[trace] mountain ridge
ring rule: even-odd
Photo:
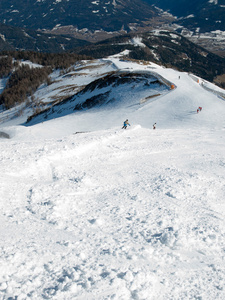
[[[129,50],[127,57],[138,60],[144,60],[162,64],[164,66],[176,68],[187,72],[191,72],[212,82],[216,77],[225,73],[225,60],[219,56],[214,54],[192,42],[183,36],[175,32],[167,30],[155,30],[145,33],[133,33],[108,39],[94,44],[91,44],[76,50],[77,54],[84,54],[98,58],[116,54],[125,50]]]
[[[155,29],[169,29],[178,32],[192,41],[214,53],[215,53],[225,58],[225,42],[224,38],[225,30],[225,0],[202,0],[197,2],[193,1],[182,0],[178,3],[174,0],[131,0],[127,1],[121,0],[100,0],[94,1],[84,0],[80,1],[76,0],[71,1],[57,0],[42,1],[28,0],[24,3],[19,0],[1,0],[0,7],[0,19],[2,24],[35,30],[49,34],[67,36],[93,43],[117,36],[132,32],[146,32]],[[0,47],[6,47],[0,39]]]
[[[163,66],[173,68],[178,70],[192,73],[204,79],[215,83],[221,87],[225,86],[224,78],[225,70],[225,60],[218,56],[192,43],[187,39],[176,33],[169,31],[156,30],[148,33],[138,34],[129,34],[106,40],[105,41],[76,48],[74,53],[68,54],[50,54],[27,52],[24,51],[15,53],[19,62],[21,60],[30,60],[34,63],[42,64],[46,67],[57,68],[61,68],[61,71],[66,73],[68,69],[73,68],[73,62],[83,59],[91,58],[100,59],[104,57],[121,53],[121,59],[132,61],[140,61],[143,63],[153,62]],[[29,94],[22,83],[30,78],[31,74],[35,79],[36,76],[32,70],[26,70],[27,74],[30,74],[27,79],[25,77],[15,88],[12,84],[14,81],[3,91],[0,97],[1,103],[10,108],[14,102],[23,102],[26,95],[29,96],[33,88],[36,89],[36,84],[34,87],[30,86]],[[10,59],[12,64],[13,52],[4,51],[1,59],[2,67],[1,74],[9,75],[12,70],[12,66],[10,68]],[[49,85],[51,82],[43,68],[43,82],[38,81],[40,84],[45,82]],[[25,70],[19,73],[15,76],[24,77]],[[18,95],[18,89],[20,85],[21,94],[23,90],[23,97]],[[61,100],[67,97],[62,95]],[[7,60],[5,56],[9,56]]]

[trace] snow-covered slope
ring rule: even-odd
[[[11,139],[0,139],[0,159],[1,163],[0,184],[0,299],[116,299],[120,300],[135,299],[225,299],[225,271],[225,207],[224,203],[225,189],[225,138],[225,101],[218,93],[223,91],[199,78],[151,64],[143,65],[122,61],[116,58],[108,58],[113,69],[145,70],[174,85],[175,89],[167,89],[165,93],[142,103],[136,92],[136,105],[125,102],[124,106],[104,106],[74,113],[30,126],[22,126],[23,117],[1,124],[0,130],[9,134]],[[71,77],[70,80],[85,79],[87,84],[95,79],[96,70],[88,68],[94,73]],[[37,91],[47,100],[53,85]],[[127,117],[131,125],[127,130],[121,130],[122,123]],[[158,124],[156,130],[151,130],[154,122]],[[195,113],[199,105],[203,108],[201,112]]]
[[[206,81],[191,74],[185,73],[162,67],[153,63],[141,63],[125,61],[118,56],[114,56],[106,59],[87,61],[75,66],[71,72],[61,75],[58,71],[52,74],[53,85],[47,86],[42,86],[34,95],[38,102],[48,106],[52,103],[60,103],[44,113],[32,118],[30,122],[26,123],[27,117],[33,113],[27,109],[20,118],[15,118],[15,109],[1,113],[1,120],[7,121],[0,125],[4,127],[11,126],[7,129],[13,135],[11,124],[24,124],[28,126],[44,122],[45,126],[54,127],[58,123],[68,124],[71,129],[69,133],[73,133],[77,131],[90,131],[110,128],[120,126],[124,119],[128,118],[133,125],[140,125],[151,129],[154,122],[158,122],[158,128],[184,127],[217,126],[222,127],[224,118],[223,112],[224,108],[225,91]],[[122,74],[131,75],[126,82],[119,82],[112,79],[115,74],[119,78]],[[91,99],[95,99],[96,104],[87,109],[85,105]],[[197,115],[196,111],[199,106],[203,107],[202,113]],[[69,97],[69,101],[59,102],[63,98]],[[80,105],[85,109],[76,108]],[[132,74],[138,74],[130,79]],[[103,101],[99,99],[104,95]],[[49,136],[53,134],[50,129]],[[145,73],[146,77],[141,78]]]
[[[110,86],[110,95],[107,100],[115,99],[113,103],[102,105],[92,109],[81,111],[73,113],[74,109],[77,103],[83,103],[93,95],[101,95],[103,90],[98,87],[91,94],[89,91],[80,97],[75,96],[70,103],[67,112],[61,105],[58,112],[57,107],[53,108],[54,113],[49,117],[57,118],[69,113],[73,114],[64,120],[72,121],[74,131],[87,131],[103,129],[107,129],[120,125],[124,118],[128,118],[133,125],[140,125],[144,127],[151,128],[153,123],[157,122],[159,128],[166,128],[186,126],[189,127],[208,126],[217,126],[219,120],[219,126],[223,126],[224,114],[217,111],[224,112],[224,105],[225,91],[205,81],[190,74],[185,73],[181,73],[171,69],[164,68],[152,63],[146,64],[139,64],[121,60],[114,57],[108,60],[96,70],[94,67],[95,74],[97,73],[100,78],[104,75],[117,70],[130,71],[131,73],[144,72],[157,78],[161,81],[161,85],[151,86],[145,83],[140,86],[139,82],[118,86]],[[76,79],[77,73],[75,73],[74,83],[83,81],[85,83],[93,81],[92,64],[87,70],[92,70],[92,73],[84,73],[85,78]],[[36,123],[45,121],[46,115],[41,115],[30,122],[31,125]],[[197,115],[196,112],[199,106],[203,107],[202,114]],[[206,86],[211,87],[212,91],[206,90]],[[176,89],[171,89],[172,85]],[[150,98],[154,95],[158,96]],[[103,91],[108,92],[108,89]]]

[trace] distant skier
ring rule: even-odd
[[[157,129],[156,128],[156,123],[154,123],[153,126],[153,130]]]
[[[202,109],[202,107],[199,107],[199,111],[203,110]]]
[[[124,123],[122,129],[126,129],[129,124],[130,127],[129,121],[128,123],[128,119],[127,118],[125,122],[124,120]]]

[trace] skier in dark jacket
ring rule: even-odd
[[[122,129],[126,129],[128,125],[130,126],[130,124],[129,124],[128,119],[125,121],[124,122]]]

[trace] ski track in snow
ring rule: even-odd
[[[144,299],[148,300],[189,299],[225,299],[225,184],[225,144],[224,101],[201,87],[189,75],[151,64],[151,69],[175,84],[177,88],[143,105],[128,107],[92,110],[53,120],[28,127],[16,126],[11,119],[2,130],[9,133],[11,140],[0,139],[0,276],[0,300],[42,299],[117,300]],[[135,66],[131,63],[110,58],[100,68],[105,71]],[[127,115],[132,126],[125,131],[117,127],[124,119]],[[197,115],[196,108],[203,105],[203,111]],[[157,120],[157,129],[153,131],[151,126]],[[46,97],[44,88],[37,92]],[[90,76],[94,76],[95,70],[91,69]],[[85,83],[92,81],[87,75]],[[210,83],[204,83],[211,88]]]
[[[182,130],[154,131],[137,126],[126,131],[114,130],[72,135],[55,141],[46,140],[41,149],[39,142],[9,142],[7,151],[3,151],[5,144],[1,142],[1,186],[1,225],[7,229],[0,232],[5,243],[1,243],[1,276],[0,294],[3,299],[74,299],[224,299],[224,227],[224,172],[225,156],[221,150],[224,146],[222,132],[205,132],[201,136],[198,131],[193,130],[184,137]],[[214,146],[217,140],[221,140],[221,145]]]

